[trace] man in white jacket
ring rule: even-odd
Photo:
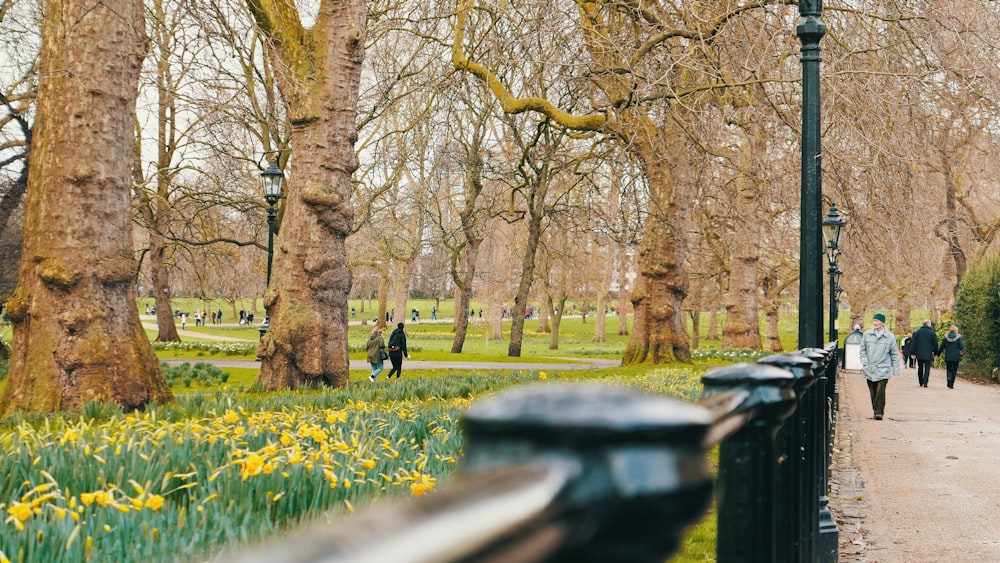
[[[871,401],[875,420],[883,420],[886,395],[886,387],[890,376],[900,375],[900,356],[894,334],[884,324],[886,319],[884,313],[876,313],[873,317],[873,327],[864,333],[859,351],[860,360],[862,365],[862,373],[866,377],[871,397]]]

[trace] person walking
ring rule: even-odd
[[[937,335],[931,326],[931,322],[929,319],[924,321],[922,326],[913,335],[910,345],[911,354],[915,356],[917,361],[918,381],[921,387],[928,387],[930,372],[934,357],[938,354],[938,340]]]
[[[964,347],[961,336],[958,332],[958,327],[953,325],[943,339],[938,350],[939,355],[943,353],[946,366],[946,380],[948,389],[953,389],[955,381],[957,375],[958,365],[964,353]]]
[[[900,374],[900,356],[895,337],[885,324],[885,315],[881,312],[873,314],[873,327],[864,333],[859,351],[863,374],[866,378],[870,393],[872,407],[875,420],[883,420],[886,398],[886,389],[889,378]]]
[[[400,376],[404,357],[408,359],[407,338],[404,329],[404,323],[400,322],[390,335],[388,343],[388,355],[392,366],[390,371],[387,376],[387,381],[395,375],[398,382]]]
[[[900,343],[901,354],[904,365],[912,370],[915,366],[915,357],[912,351],[912,333],[907,333],[902,339]]]
[[[372,369],[369,379],[371,382],[375,382],[377,377],[384,369],[384,361],[386,357],[385,344],[383,337],[382,329],[376,326],[372,331],[366,346],[367,352],[367,360]]]

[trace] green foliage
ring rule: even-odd
[[[258,345],[254,342],[198,341],[194,342],[152,342],[153,350],[168,352],[174,351],[193,352],[199,356],[244,356],[253,357],[256,353]]]
[[[944,328],[945,333],[952,323],[958,326],[963,337],[964,351],[962,370],[966,375],[979,379],[988,379],[992,368],[997,365],[998,346],[1000,342],[1000,300],[997,293],[1000,280],[1000,259],[994,258],[971,267],[964,276],[956,300],[955,312],[958,322],[943,318],[938,328]]]
[[[704,362],[714,364],[752,363],[764,357],[773,355],[773,352],[743,349],[736,350],[732,349],[700,349],[692,351],[692,359],[699,362]]]
[[[229,377],[228,373],[209,363],[201,362],[191,365],[188,361],[178,366],[171,366],[165,363],[160,364],[168,384],[172,387],[181,383],[185,387],[191,387],[193,382],[205,387],[209,387],[226,383]]]

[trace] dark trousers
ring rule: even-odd
[[[873,411],[875,416],[883,416],[886,396],[886,390],[888,379],[877,381],[867,381],[870,393]]]
[[[392,378],[394,373],[397,379],[399,379],[403,363],[403,356],[400,352],[399,354],[390,352],[389,357],[392,367],[387,376],[386,377],[387,380]]]
[[[917,359],[918,380],[920,385],[924,387],[928,386],[931,366],[933,360],[927,360]]]
[[[946,370],[947,386],[952,389],[956,378],[959,361],[946,361]]]

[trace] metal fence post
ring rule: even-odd
[[[710,504],[712,483],[703,445],[712,417],[704,407],[632,390],[598,385],[544,385],[521,388],[473,405],[461,419],[467,442],[461,471],[488,471],[500,466],[565,459],[579,465],[580,475],[573,480],[557,506],[551,508],[551,527],[569,534],[546,561],[626,561],[660,563],[677,549],[683,529],[702,517]],[[529,536],[513,542],[509,551],[527,548],[537,534],[532,530]]]
[[[808,396],[816,379],[812,360],[800,355],[782,354],[762,358],[758,363],[780,367],[789,370],[795,378],[794,390],[798,400],[797,408],[785,425],[780,428],[776,440],[777,453],[781,460],[776,475],[777,506],[776,553],[774,561],[787,563],[811,561],[810,531],[811,513],[816,511],[816,498],[808,476],[808,461],[809,449],[808,434],[811,415],[809,411]]]
[[[776,536],[775,479],[778,458],[775,454],[775,438],[782,423],[795,409],[796,399],[793,389],[795,379],[788,370],[766,365],[738,364],[708,371],[703,377],[703,401],[717,395],[743,389],[747,391],[737,409],[753,419],[720,444],[720,462],[718,476],[718,501],[717,562],[722,563],[744,562],[749,563],[774,561]]]

